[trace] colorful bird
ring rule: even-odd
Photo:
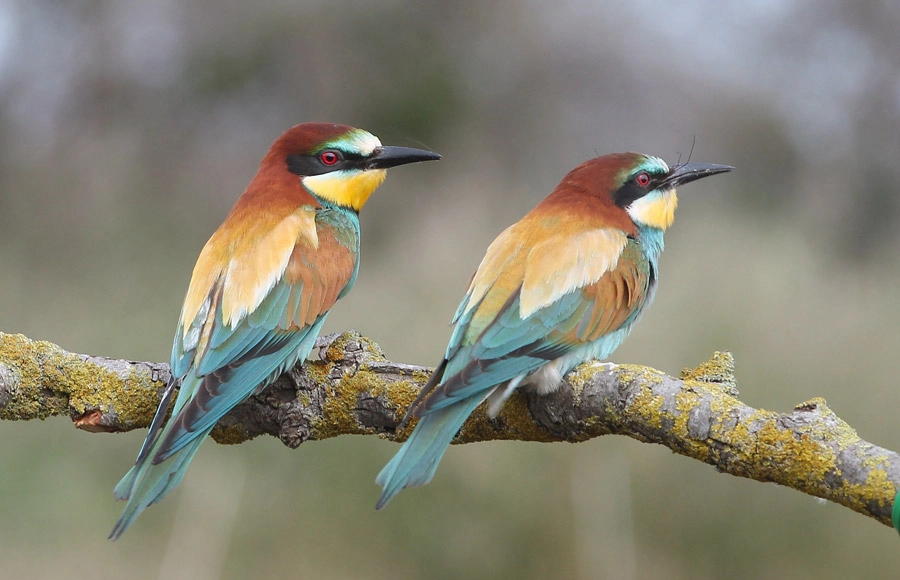
[[[554,191],[520,221],[504,231],[491,243],[454,317],[455,326],[443,359],[411,407],[409,414],[421,418],[409,438],[375,479],[384,488],[376,507],[380,509],[403,488],[428,484],[452,439],[477,406],[487,398],[489,415],[493,417],[517,387],[528,385],[542,395],[556,390],[565,374],[582,361],[607,358],[620,345],[655,295],[664,231],[672,224],[677,203],[675,187],[711,175],[732,170],[731,166],[688,163],[670,167],[660,158],[634,153],[620,153],[588,160],[567,174]]]
[[[115,497],[128,502],[109,537],[116,540],[148,505],[158,502],[181,482],[189,463],[212,428],[229,410],[308,356],[331,306],[352,288],[358,272],[360,229],[358,213],[386,175],[386,168],[440,158],[436,153],[412,148],[384,146],[368,131],[337,124],[311,123],[294,126],[277,139],[262,160],[257,173],[222,224],[205,245],[195,266],[175,335],[171,359],[172,376],[134,466],[115,487]],[[169,420],[167,413],[180,385]]]

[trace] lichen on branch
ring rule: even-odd
[[[820,397],[800,404],[787,414],[753,408],[738,400],[732,355],[716,352],[710,360],[676,378],[648,367],[592,362],[577,366],[557,392],[546,396],[517,391],[495,419],[488,418],[482,405],[466,422],[453,443],[501,440],[578,442],[609,434],[626,435],[640,441],[664,445],[677,453],[713,465],[719,471],[760,481],[772,482],[838,503],[890,526],[892,501],[900,483],[900,455],[862,440],[853,428],[834,414]],[[262,434],[274,435],[292,449],[309,440],[319,440],[346,434],[369,434],[400,442],[406,439],[414,425],[401,423],[408,408],[427,379],[432,369],[388,361],[378,345],[353,331],[319,339],[319,357],[289,370],[267,389],[240,404],[218,423],[211,436],[221,443],[237,444]],[[23,336],[0,333],[0,420],[42,419],[59,415],[69,416],[77,428],[97,432],[127,431],[148,426],[170,375],[167,364],[126,361],[69,353],[52,343],[31,340]]]

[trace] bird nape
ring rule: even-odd
[[[359,211],[385,178],[386,168],[441,158],[437,153],[412,148],[384,146],[370,132],[343,125],[308,122],[289,129],[276,140],[262,160],[257,173],[222,224],[205,245],[195,265],[176,331],[171,358],[172,375],[135,464],[115,487],[115,498],[128,501],[109,538],[117,539],[146,507],[157,502],[180,483],[193,456],[219,419],[236,405],[308,356],[330,308],[353,287],[359,264]]]
[[[579,363],[593,359],[606,359],[623,341],[655,295],[664,231],[672,224],[677,203],[676,186],[733,169],[725,165],[689,163],[669,167],[662,159],[637,153],[619,153],[588,160],[567,174],[553,192],[517,223],[504,230],[488,248],[453,319],[455,325],[442,361],[411,407],[409,414],[420,419],[411,435],[375,479],[384,489],[375,507],[383,508],[400,490],[429,483],[450,442],[476,407],[487,399],[487,413],[493,417],[517,387],[527,386],[544,395],[557,389],[564,375]]]

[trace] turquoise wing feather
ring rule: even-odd
[[[341,222],[329,214],[329,224],[318,229],[316,249],[301,245],[285,248],[291,257],[276,281],[255,307],[248,307],[246,313],[228,324],[223,309],[227,292],[232,291],[232,308],[236,299],[251,300],[254,294],[241,287],[228,287],[223,274],[213,279],[186,332],[180,324],[173,345],[172,360],[173,380],[168,386],[135,464],[116,486],[114,496],[128,502],[109,538],[117,539],[147,506],[159,501],[180,483],[192,458],[217,422],[234,407],[310,354],[330,308],[355,280],[358,263],[358,218],[350,214]],[[227,272],[229,261],[217,267],[222,272]],[[332,214],[338,210],[327,210],[318,213]],[[171,406],[171,419],[166,420]]]
[[[146,507],[158,502],[180,483],[192,458],[216,423],[235,406],[311,353],[327,312],[320,315],[313,324],[300,329],[266,328],[268,323],[283,316],[283,295],[293,293],[282,280],[264,300],[256,312],[267,313],[244,318],[235,329],[229,329],[221,323],[221,311],[217,312],[208,347],[201,353],[173,352],[174,368],[184,360],[199,357],[183,373],[170,420],[162,427],[175,386],[170,385],[165,399],[158,410],[137,462],[115,488],[116,498],[129,500],[110,537],[116,539]],[[182,341],[176,341],[176,350]]]
[[[598,282],[575,288],[522,319],[520,301],[521,287],[516,288],[487,324],[472,321],[478,316],[485,317],[480,304],[470,305],[472,289],[466,296],[457,311],[456,324],[444,359],[413,405],[411,413],[422,418],[409,439],[375,479],[384,489],[375,507],[381,508],[402,488],[422,485],[431,480],[442,456],[453,438],[474,409],[497,389],[508,383],[504,397],[532,373],[549,363],[560,363],[559,373],[563,374],[580,362],[594,358],[606,358],[619,346],[653,295],[653,278],[649,259],[634,241],[629,241],[616,261],[616,267],[603,275]],[[494,287],[482,297],[489,297]]]

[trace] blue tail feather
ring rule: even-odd
[[[433,411],[422,418],[407,441],[397,453],[376,477],[376,483],[384,488],[375,508],[380,510],[398,493],[404,488],[424,485],[432,479],[442,457],[452,440],[469,416],[480,403],[482,399],[478,397],[470,397],[450,406]]]
[[[116,486],[114,492],[116,499],[128,501],[109,538],[115,541],[148,506],[158,502],[181,482],[192,459],[206,438],[211,429],[199,435],[166,461],[156,464],[151,461],[153,453],[149,453],[143,462],[139,462],[129,470]]]

